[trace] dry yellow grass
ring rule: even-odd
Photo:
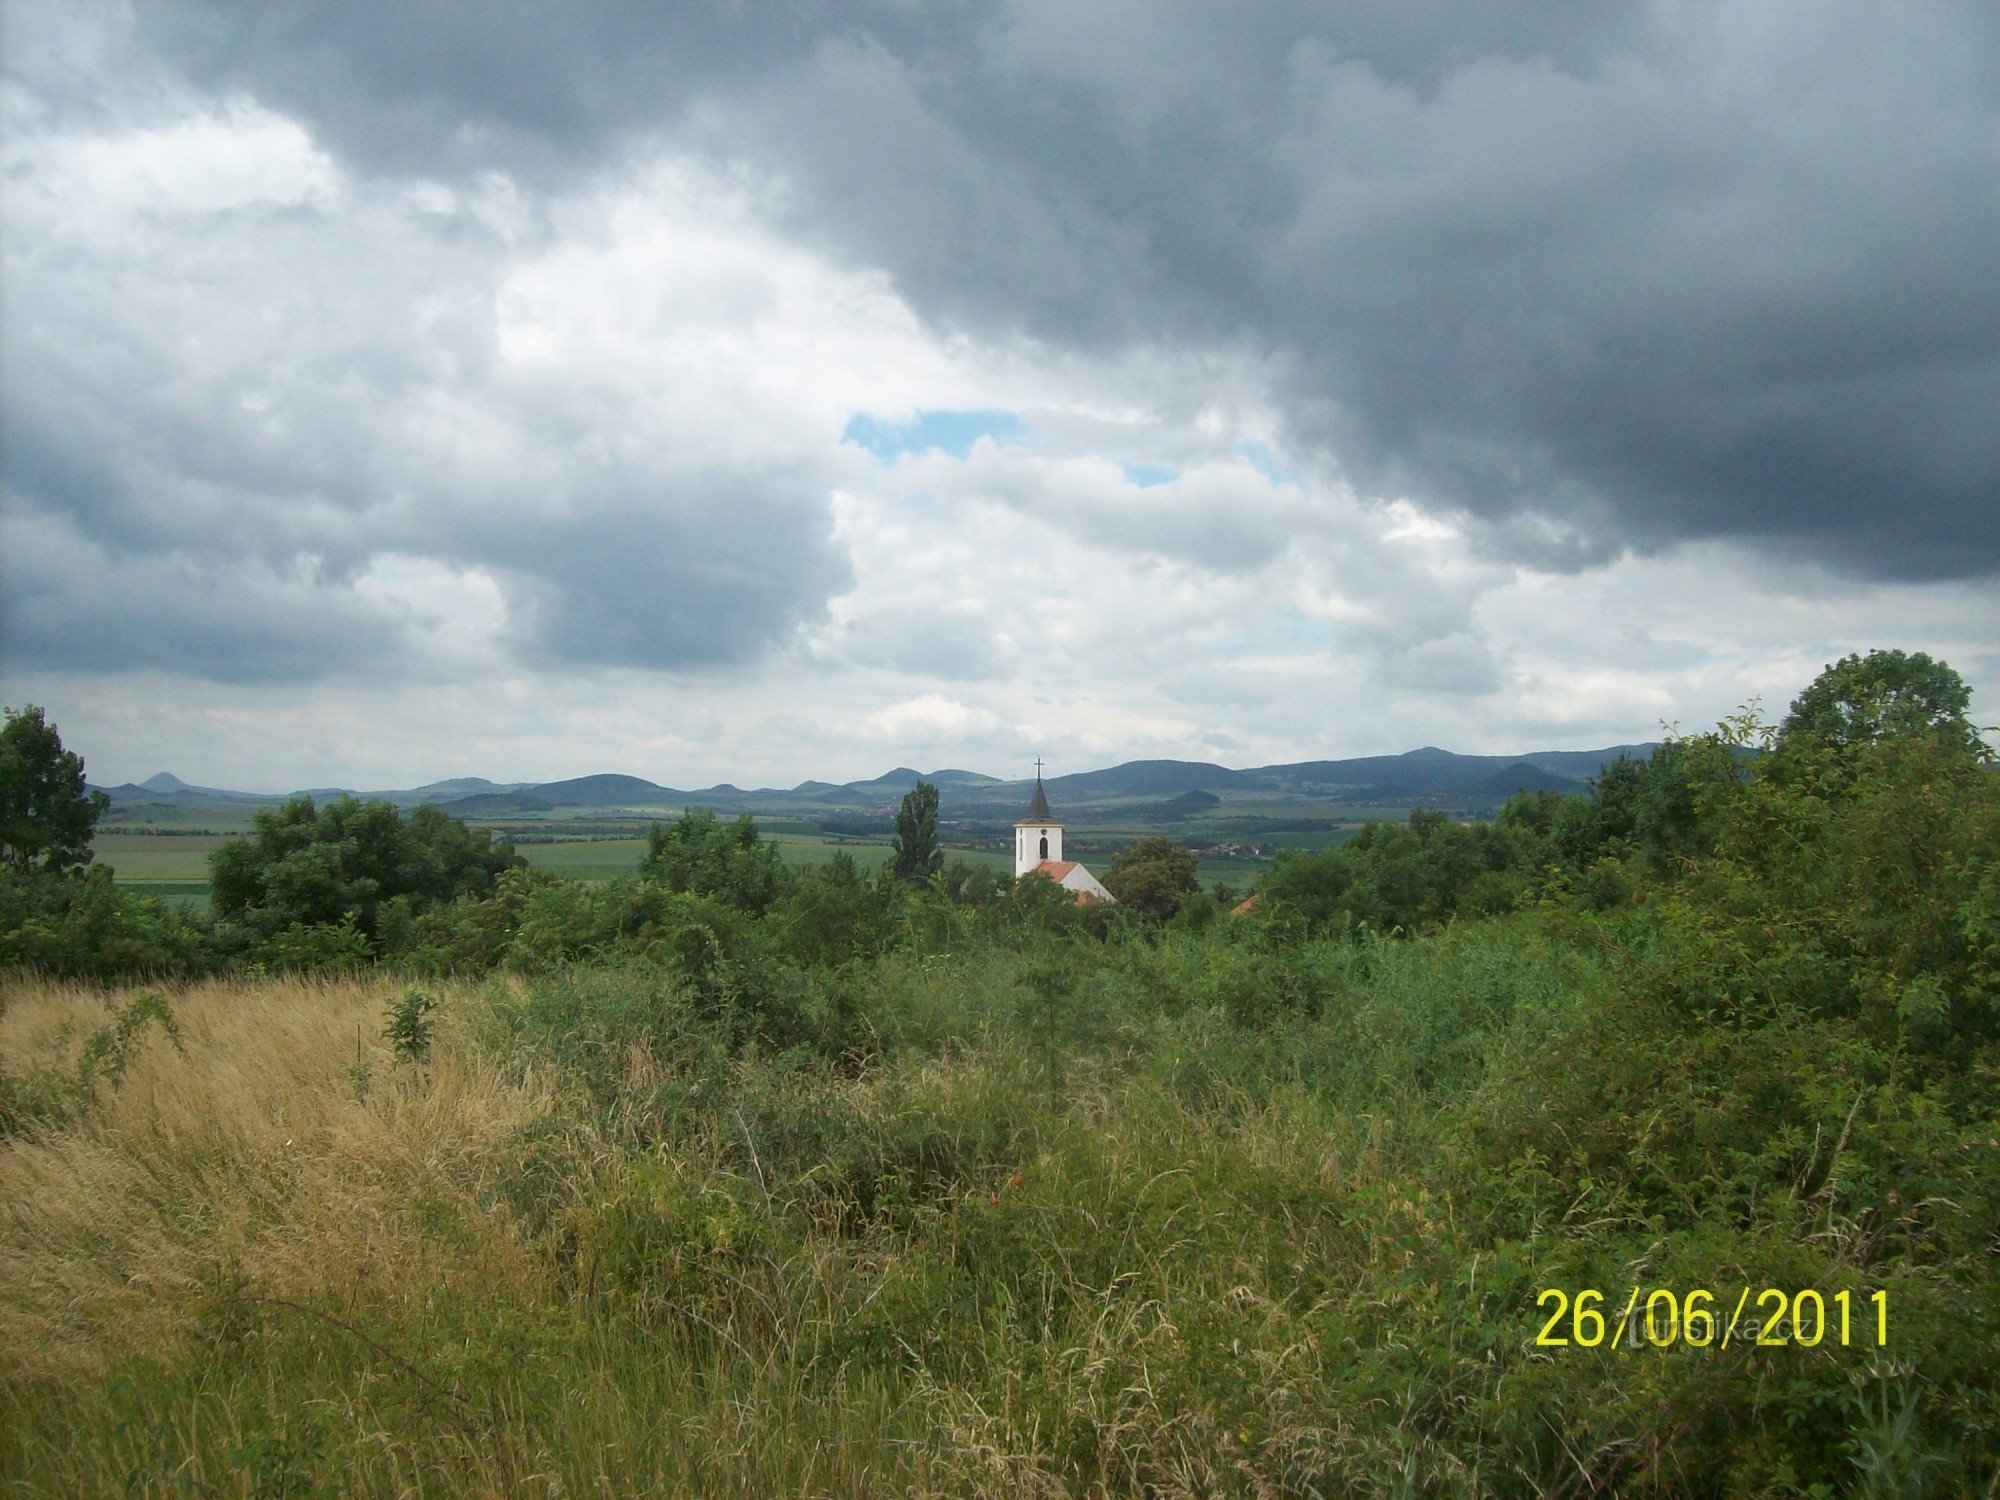
[[[375,978],[208,983],[165,992],[181,1031],[180,1048],[151,1029],[116,1089],[71,1127],[0,1142],[0,1377],[100,1376],[138,1349],[167,1356],[188,1333],[200,1305],[219,1294],[348,1306],[422,1300],[448,1278],[472,1276],[525,1290],[543,1274],[504,1216],[484,1207],[486,1186],[510,1131],[540,1108],[536,1087],[506,1080],[470,1048],[440,1047],[421,1081],[380,1044],[383,1009],[397,984]],[[0,1016],[0,1064],[13,1073],[72,1059],[88,1034],[111,1019],[106,995],[73,986],[9,984]],[[439,1236],[410,1206],[441,1203],[476,1232]],[[365,1092],[348,1069],[358,1056],[373,1072]]]

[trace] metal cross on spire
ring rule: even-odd
[[[1037,773],[1037,779],[1040,780],[1043,764],[1042,759],[1038,756],[1035,761],[1035,765]]]

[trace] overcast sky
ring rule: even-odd
[[[44,704],[101,783],[155,773],[255,789],[631,772],[673,785],[772,784],[958,765],[1008,776],[1168,755],[1241,765],[1439,746],[1473,752],[1590,747],[1703,728],[1754,696],[1774,715],[1828,660],[1877,645],[1932,651],[1967,676],[1983,723],[2000,717],[2000,8],[1985,0],[1783,4],[1004,0],[575,5],[408,0],[5,4],[0,697]]]

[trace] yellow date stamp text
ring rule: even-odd
[[[1745,1285],[1721,1291],[1634,1287],[1619,1301],[1592,1287],[1575,1291],[1552,1287],[1539,1292],[1535,1304],[1543,1319],[1533,1345],[1548,1348],[1729,1348],[1739,1345],[1760,1349],[1837,1347],[1886,1348],[1889,1335],[1888,1291],[1857,1293],[1844,1289],[1828,1294],[1809,1288],[1799,1290]]]

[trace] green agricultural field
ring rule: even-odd
[[[594,881],[633,877],[648,844],[643,837],[611,840],[583,840],[518,845],[516,850],[533,868],[554,872],[577,880]]]
[[[157,830],[172,834],[206,832],[249,833],[260,804],[203,798],[182,802],[151,802],[132,805],[115,805],[99,824],[99,836],[127,831]]]
[[[193,885],[205,890],[208,879],[208,854],[231,839],[231,835],[200,833],[143,835],[113,830],[97,834],[92,846],[95,860],[113,867],[117,882],[157,894],[167,894],[166,887]]]
[[[846,853],[864,869],[873,870],[888,862],[894,852],[888,841],[874,842],[828,835],[782,834],[774,838],[783,859],[790,865],[818,864],[836,853]],[[947,844],[944,849],[946,863],[959,862],[996,870],[1011,871],[1011,856],[999,850],[956,848]]]
[[[583,840],[518,845],[516,850],[534,867],[588,882],[635,877],[648,840],[634,838],[613,840]],[[874,870],[887,862],[893,852],[887,842],[871,842],[808,834],[780,834],[771,838],[787,866],[818,864],[836,853],[848,853],[863,869]],[[1007,856],[995,851],[946,849],[947,858],[997,869],[1009,868]]]

